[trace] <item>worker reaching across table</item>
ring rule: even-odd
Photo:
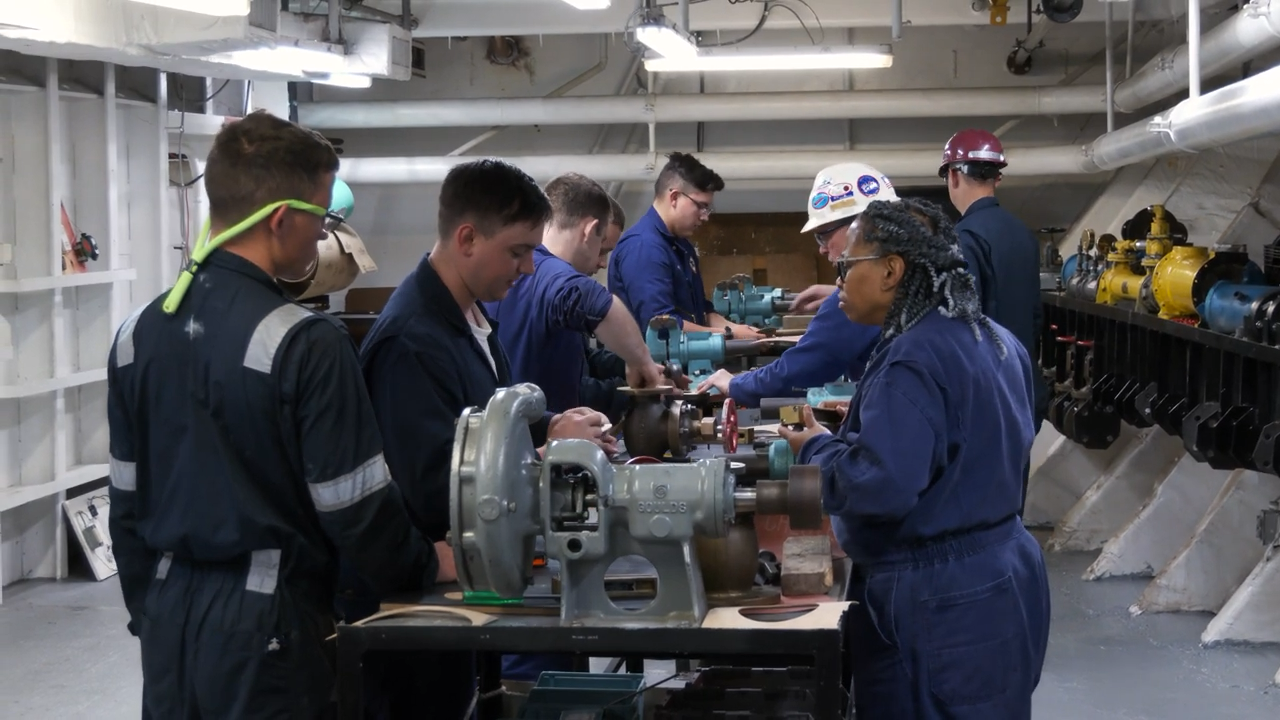
[[[740,405],[751,407],[758,406],[762,398],[804,396],[808,390],[843,377],[857,381],[880,334],[880,327],[851,321],[839,308],[834,286],[814,286],[826,293],[807,329],[796,345],[784,351],[780,357],[765,366],[735,376],[721,368],[698,385],[697,391],[702,392],[714,387]],[[820,252],[833,263],[843,254],[848,238],[847,229],[873,200],[893,201],[898,199],[892,184],[887,177],[874,168],[859,162],[831,166],[818,173],[808,198],[808,220],[800,232],[813,232]]]
[[[662,385],[662,367],[652,360],[643,335],[624,303],[588,274],[597,271],[608,256],[603,244],[612,213],[610,196],[597,182],[577,173],[568,173],[551,180],[544,189],[553,210],[543,232],[542,243],[533,250],[534,273],[520,277],[504,298],[484,303],[488,315],[498,322],[500,342],[511,358],[512,382],[532,382],[545,392],[548,411],[561,412],[580,405],[580,391],[586,360],[582,351],[583,333],[593,333],[625,362],[629,385],[638,388]]]
[[[301,276],[318,256],[317,244],[342,221],[328,209],[339,158],[323,137],[259,111],[219,130],[204,175],[212,226],[172,291],[137,310],[119,327],[108,358],[111,530],[131,632],[141,639],[145,716],[160,718],[220,717],[225,718],[329,717],[334,682],[324,642],[334,631],[333,603],[339,551],[357,573],[381,592],[431,588],[442,563],[410,523],[397,487],[391,481],[352,340],[340,323],[289,301],[274,278]],[[448,556],[439,580],[452,581],[452,556]]]
[[[457,165],[448,172],[439,194],[436,243],[394,291],[360,348],[360,358],[377,421],[385,441],[387,464],[403,493],[414,524],[431,540],[443,540],[450,529],[450,470],[456,422],[466,407],[484,407],[498,388],[513,385],[509,359],[499,339],[501,328],[484,311],[482,302],[501,300],[523,275],[533,273],[535,249],[541,245],[544,227],[552,211],[546,195],[524,171],[500,160],[483,159]],[[474,691],[475,673],[471,654],[410,652],[366,655],[366,666],[378,679],[370,683],[392,717],[419,717],[427,707],[433,717],[462,717]],[[532,428],[536,446],[551,438],[585,438],[611,452],[617,445],[606,429],[606,417],[583,407],[558,414],[549,413]],[[354,620],[375,610],[377,598],[355,596],[349,606]]]
[[[628,405],[626,396],[618,392],[619,388],[627,386],[625,362],[613,352],[605,348],[591,346],[591,333],[582,333],[581,337],[585,359],[584,374],[580,383],[580,400],[582,405],[603,412],[614,425],[620,421]],[[605,234],[596,271],[607,270],[610,255],[616,246],[626,225],[626,213],[616,199],[610,195],[611,214]],[[647,328],[640,327],[642,334]]]
[[[975,279],[976,288],[984,314],[1013,333],[1032,360],[1034,425],[1037,435],[1047,414],[1049,396],[1047,382],[1038,367],[1040,336],[1043,314],[1040,292],[1040,253],[1038,240],[1024,224],[999,204],[994,194],[1007,164],[1001,142],[992,133],[979,129],[967,129],[954,134],[946,144],[938,174],[945,180],[952,203],[962,215],[955,228],[963,254]]]
[[[853,225],[850,242],[838,265],[839,304],[852,321],[881,325],[883,334],[836,435],[817,425],[806,407],[804,430],[781,430],[801,463],[821,467],[824,507],[853,566],[846,599],[851,600],[849,647],[858,720],[957,718],[1031,718],[1031,699],[1044,663],[1050,619],[1049,589],[1043,553],[1019,519],[1023,465],[1034,437],[1031,401],[1033,382],[1030,358],[1011,332],[985,318],[950,222],[937,206],[922,201],[872,202]]]
[[[732,323],[715,311],[712,303],[706,296],[697,250],[687,238],[711,216],[715,193],[724,189],[724,180],[690,154],[676,152],[670,154],[655,183],[655,195],[651,208],[640,220],[622,235],[609,265],[608,288],[625,303],[643,331],[653,317],[664,314],[674,316],[685,331],[730,332],[736,339],[759,339],[762,335],[750,326]]]

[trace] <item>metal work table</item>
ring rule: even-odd
[[[363,687],[362,655],[369,650],[463,650],[481,653],[576,653],[592,657],[639,657],[652,659],[717,658],[734,665],[749,662],[756,667],[807,666],[816,668],[815,717],[824,720],[842,718],[848,699],[844,658],[844,617],[826,627],[800,629],[760,626],[740,628],[622,627],[563,627],[554,611],[559,601],[550,594],[550,570],[539,571],[525,596],[524,612],[541,607],[548,615],[493,612],[493,621],[476,627],[466,620],[443,613],[392,616],[357,626],[340,625],[337,634],[337,678],[341,718],[360,719]],[[460,593],[457,585],[445,585],[426,597],[396,598],[392,602],[461,608],[485,614],[486,606],[467,605],[445,596]],[[842,597],[848,574],[847,561],[835,563],[836,581],[830,595],[833,601]],[[497,678],[484,676],[498,671],[500,663],[481,663],[481,688],[495,686]],[[762,611],[786,606],[765,606]],[[485,719],[483,702],[479,717]]]

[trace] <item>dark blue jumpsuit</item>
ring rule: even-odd
[[[682,325],[685,319],[702,326],[708,325],[707,314],[714,312],[714,305],[706,296],[697,253],[691,242],[670,232],[656,210],[651,207],[634,225],[623,233],[610,259],[608,270],[608,290],[620,298],[632,313],[642,331],[646,331],[650,320],[656,315],[667,314],[675,316]]]
[[[584,373],[580,383],[579,400],[581,405],[598,411],[606,415],[613,424],[619,423],[629,404],[627,396],[619,392],[619,389],[628,385],[625,375],[625,362],[613,352],[603,348],[594,348],[590,346],[588,336],[584,333],[581,338],[584,357]]]
[[[496,372],[476,339],[463,312],[426,255],[395,290],[360,347],[360,360],[378,424],[384,438],[386,458],[396,485],[400,486],[413,522],[432,542],[443,540],[449,529],[449,475],[457,419],[467,407],[484,407],[498,388],[512,385],[510,364],[498,338],[502,328],[488,317],[492,332],[487,341]],[[415,718],[425,716],[445,718],[462,718],[476,684],[473,653],[371,653],[366,664],[376,689],[372,707],[383,709],[392,718]],[[348,605],[348,618],[359,618],[377,610],[377,598],[365,596]],[[545,443],[549,414],[531,428],[535,447]]]
[[[852,381],[858,380],[880,334],[880,328],[853,322],[840,310],[838,293],[832,293],[821,305],[801,339],[774,361],[760,368],[735,376],[729,385],[729,395],[738,405],[758,408],[761,398],[780,397],[803,397],[809,388],[835,381],[843,375]]]
[[[399,492],[391,481],[351,339],[339,323],[288,301],[271,277],[247,261],[221,249],[208,258],[174,316],[162,312],[163,295],[137,311],[119,328],[108,359],[111,531],[131,633],[141,638],[145,715],[156,718],[315,718],[332,712],[333,676],[325,639],[334,632],[333,606],[338,552],[343,553],[369,584],[383,591],[431,587],[438,567],[433,550],[409,524]]]
[[[1023,466],[1033,440],[1031,362],[1010,332],[995,326],[1009,353],[1002,360],[990,335],[983,331],[981,342],[963,320],[945,318],[935,309],[910,330],[886,344],[867,367],[841,430],[809,439],[796,461],[821,467],[824,504],[841,545],[854,565],[847,599],[858,602],[850,610],[849,647],[858,720],[1020,720],[1031,716],[1031,695],[1039,681],[1048,641],[1051,602],[1042,550],[1018,520]]]
[[[1001,206],[995,197],[986,197],[972,203],[955,227],[962,251],[975,280],[985,316],[1012,332],[1032,359],[1034,395],[1034,421],[1037,434],[1047,414],[1049,397],[1047,384],[1038,366],[1040,334],[1043,312],[1040,290],[1040,255],[1038,240],[1024,224]]]
[[[547,410],[558,413],[580,406],[580,388],[587,358],[582,354],[583,333],[594,332],[612,307],[614,296],[596,280],[579,272],[544,246],[534,249],[534,273],[520,278],[501,301],[483,303],[487,314],[497,321],[499,341],[510,359],[512,380],[516,383],[529,382],[538,386],[547,398]]]

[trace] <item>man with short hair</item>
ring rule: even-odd
[[[141,638],[145,715],[160,718],[224,717],[228,718],[330,717],[334,678],[324,643],[334,630],[333,604],[339,554],[379,592],[429,588],[437,579],[438,557],[411,524],[384,462],[381,439],[360,373],[354,344],[340,323],[289,301],[274,278],[300,276],[317,259],[317,245],[341,220],[327,211],[339,159],[330,144],[317,134],[260,111],[224,127],[214,139],[204,178],[210,206],[213,248],[204,259],[198,255],[173,290],[134,312],[119,328],[108,358],[111,530],[131,633]],[[452,557],[448,558],[439,580],[452,581]],[[249,226],[226,238],[224,233],[247,222]]]
[[[625,304],[590,276],[607,258],[603,243],[612,213],[610,196],[597,182],[577,173],[568,173],[551,180],[544,188],[553,212],[543,231],[542,244],[534,249],[534,272],[519,279],[505,298],[485,303],[486,312],[498,322],[500,342],[511,358],[513,381],[535,383],[545,392],[549,411],[561,412],[580,405],[580,386],[586,360],[580,353],[583,333],[593,333],[625,362],[629,385],[639,388],[661,385],[661,366],[653,362],[639,328]]]
[[[655,183],[655,198],[649,211],[620,237],[608,274],[609,289],[625,302],[643,331],[653,317],[663,314],[673,315],[686,331],[730,332],[736,339],[758,339],[762,335],[750,326],[732,323],[714,310],[713,304],[706,296],[696,248],[687,238],[710,217],[715,193],[724,189],[724,180],[690,154],[676,152],[670,154]]]
[[[511,366],[499,338],[500,328],[486,313],[481,303],[501,300],[523,275],[533,273],[534,255],[552,210],[546,196],[525,172],[501,160],[482,159],[456,165],[447,175],[440,192],[436,244],[398,286],[361,346],[360,356],[378,424],[385,438],[387,463],[403,493],[414,524],[431,540],[443,540],[450,529],[450,470],[456,422],[466,407],[484,407],[498,388],[513,385]],[[373,684],[392,717],[420,717],[427,707],[432,717],[463,717],[476,683],[472,653],[451,653],[392,653],[365,663],[379,680]],[[556,415],[549,414],[532,427],[535,446],[551,438],[590,439],[608,451],[615,448],[615,440],[605,432],[606,417],[581,407]],[[377,608],[366,595],[363,614]]]
[[[843,376],[852,381],[858,381],[880,335],[880,328],[853,322],[841,311],[835,286],[815,285],[801,294],[824,297],[801,340],[771,363],[735,376],[725,369],[718,370],[700,383],[696,391],[704,392],[714,388],[744,407],[758,407],[764,397],[804,397],[809,388],[822,386]],[[850,227],[871,202],[876,200],[897,201],[898,197],[889,178],[873,167],[859,163],[843,163],[826,168],[816,175],[808,200],[808,220],[800,232],[813,232],[820,252],[834,264],[844,253],[849,241]]]
[[[1007,164],[1001,143],[993,133],[979,129],[967,129],[954,134],[945,146],[938,174],[946,182],[951,202],[963,216],[955,227],[962,251],[977,286],[984,314],[1010,331],[1022,344],[1036,366],[1039,356],[1039,343],[1043,312],[1040,294],[1040,249],[1038,240],[1024,224],[999,204],[995,192]],[[1033,376],[1035,430],[1038,434],[1047,413],[1049,399],[1048,386],[1038,366]]]
[[[580,385],[580,396],[581,404],[605,414],[611,423],[616,424],[620,422],[629,404],[627,397],[617,390],[628,385],[625,376],[626,364],[619,356],[604,348],[590,346],[590,334],[582,334],[586,367]],[[609,224],[606,230],[597,271],[607,269],[610,253],[615,249],[626,224],[626,213],[616,199],[610,196],[611,212]],[[641,333],[647,329],[641,326]]]

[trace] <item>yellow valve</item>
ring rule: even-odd
[[[1170,225],[1163,205],[1157,204],[1151,206],[1152,218],[1151,226],[1146,239],[1145,255],[1142,261],[1143,266],[1153,268],[1157,265],[1162,257],[1168,253],[1173,246],[1170,231]]]
[[[990,24],[1002,26],[1006,24],[1009,10],[1009,0],[992,0],[989,11],[990,15]]]
[[[1099,278],[1096,299],[1099,304],[1115,305],[1122,301],[1135,301],[1139,298],[1140,290],[1146,275],[1142,273],[1135,273],[1130,267],[1128,263],[1115,263],[1106,269]]]
[[[1152,292],[1159,307],[1159,317],[1166,319],[1197,316],[1193,295],[1193,287],[1198,274],[1211,257],[1207,248],[1187,245],[1173,247],[1155,264],[1152,276]]]

